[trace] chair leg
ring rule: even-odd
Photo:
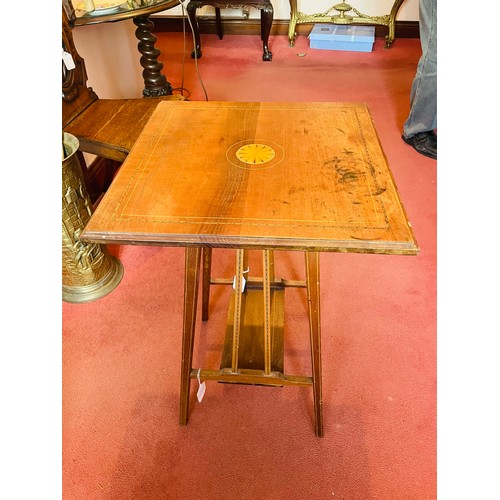
[[[193,33],[195,45],[191,53],[191,58],[198,59],[202,57],[201,45],[200,36],[199,25],[196,16],[196,11],[198,7],[197,2],[190,1],[187,6],[187,12],[190,22]]]
[[[261,9],[261,39],[263,43],[263,61],[272,61],[272,53],[269,49],[268,45],[268,41],[270,33],[273,20],[273,7],[272,6]]]
[[[222,23],[221,19],[220,8],[216,7],[215,9],[216,19],[216,25],[218,37],[221,41],[223,38],[223,30]]]

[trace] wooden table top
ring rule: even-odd
[[[85,242],[179,246],[205,246],[218,247],[400,254],[418,254],[418,247],[366,105],[358,103],[218,102],[161,101],[80,237]]]
[[[141,16],[146,16],[167,10],[179,5],[178,0],[150,0],[149,5],[143,5],[131,7],[125,0],[116,9],[97,9],[93,12],[89,13],[84,10],[83,0],[79,1],[75,1],[75,18],[74,22],[75,26],[80,26],[92,24],[98,24],[106,22],[115,22]],[[97,0],[95,3],[98,4]]]

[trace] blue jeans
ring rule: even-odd
[[[412,84],[410,96],[410,113],[403,127],[403,135],[408,138],[420,132],[430,131],[437,128],[437,0],[420,0],[419,7],[419,20],[420,38],[422,49],[422,54],[418,63],[416,74]]]

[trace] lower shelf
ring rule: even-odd
[[[284,370],[284,330],[285,292],[286,282],[275,281],[271,287],[270,300],[271,352],[271,373],[265,374],[264,325],[264,295],[261,282],[253,281],[242,295],[242,319],[238,342],[238,370],[232,372],[233,336],[235,297],[235,293],[231,293],[223,351],[219,370],[199,369],[191,369],[190,378],[194,379],[199,376],[202,380],[213,380],[223,383],[229,383],[249,385],[280,386],[300,386],[305,387],[312,386],[314,380],[309,376],[285,375]],[[303,286],[301,282],[288,282],[289,286]]]
[[[238,343],[238,368],[259,370],[263,371],[265,367],[264,352],[264,296],[262,288],[248,288],[242,295],[242,323]],[[270,312],[271,336],[271,371],[284,373],[284,309],[285,305],[284,298],[285,292],[284,288],[271,289],[270,298],[271,305]],[[221,363],[221,369],[231,369],[232,365],[235,294],[233,291],[230,302],[226,329],[226,333]]]

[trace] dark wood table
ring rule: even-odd
[[[172,87],[162,72],[163,64],[157,60],[161,53],[155,46],[156,38],[152,32],[154,25],[150,18],[151,14],[167,10],[180,4],[177,0],[153,0],[129,2],[125,0],[116,8],[88,13],[84,10],[73,10],[71,6],[67,7],[69,20],[75,26],[83,26],[93,24],[122,21],[131,18],[137,27],[135,34],[139,42],[138,49],[141,55],[140,62],[143,68],[144,88],[143,93],[144,97],[154,97],[172,94]]]
[[[345,252],[416,255],[418,247],[366,105],[357,103],[327,103],[160,102],[81,236],[82,241],[101,243],[185,246],[185,278],[180,423],[187,424],[190,378],[252,384],[313,386],[316,435],[323,436],[321,373],[320,300],[320,252]],[[229,309],[225,344],[220,370],[208,370],[192,367],[199,275],[203,277],[202,320],[208,319],[209,286],[227,281],[234,287]],[[311,348],[312,376],[285,375],[283,361],[284,289],[288,286],[306,287],[307,293]],[[275,278],[273,253],[276,249],[305,252],[306,282],[294,282]],[[236,248],[235,279],[213,280],[210,269],[212,248]],[[247,272],[248,251],[262,251],[262,278],[252,278]]]

